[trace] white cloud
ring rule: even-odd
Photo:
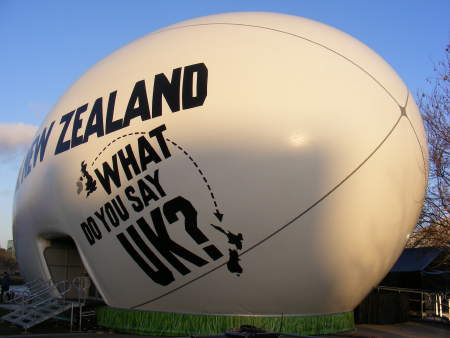
[[[27,148],[31,145],[33,138],[38,128],[38,127],[32,125],[21,123],[0,123],[0,157],[7,160],[11,159],[19,155],[24,153]]]

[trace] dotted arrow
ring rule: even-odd
[[[144,135],[147,133],[145,132],[133,132],[131,133],[125,134],[114,139],[101,150],[92,162],[91,165],[92,167],[105,150],[109,147],[114,143],[119,140],[123,138],[125,138],[132,135],[140,135],[140,134]]]
[[[223,216],[223,215],[219,210],[217,202],[215,196],[209,183],[204,172],[201,170],[198,164],[186,150],[182,147],[173,141],[166,137],[166,141],[170,142],[170,143],[186,155],[191,162],[196,168],[198,172],[202,178],[209,192],[213,202],[214,206],[216,209],[214,213],[214,214],[219,221],[222,222]]]

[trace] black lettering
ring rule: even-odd
[[[120,196],[118,195],[117,194],[116,198],[111,201],[117,214],[118,214],[122,221],[125,221],[129,219],[129,213],[127,209],[125,207]]]
[[[82,230],[89,244],[92,246],[95,242],[96,241],[91,231],[89,226],[84,222],[80,224]]]
[[[163,154],[166,159],[170,157],[171,155],[166,143],[166,141],[163,135],[163,131],[167,130],[165,125],[162,125],[150,131],[149,134],[150,137],[156,137],[158,143]]]
[[[141,173],[141,171],[134,155],[132,148],[130,144],[129,144],[125,147],[126,153],[126,157],[122,149],[118,151],[118,155],[123,169],[128,180],[130,180],[133,176],[129,167],[131,166],[133,170],[135,175],[137,175]]]
[[[152,104],[152,118],[162,115],[162,97],[163,95],[172,112],[180,111],[180,88],[181,72],[181,68],[177,68],[172,71],[172,78],[170,82],[167,78],[164,73],[159,74],[155,76],[154,81],[153,95]]]
[[[32,143],[30,149],[32,153],[34,153],[34,156],[32,156],[33,160],[33,163],[32,168],[34,168],[36,164],[38,155],[38,146],[40,138],[40,135],[37,135],[37,136]],[[33,150],[34,148],[34,151]]]
[[[55,151],[55,155],[61,153],[70,149],[70,140],[64,141],[65,136],[67,131],[72,117],[75,112],[76,111],[72,111],[62,116],[61,119],[60,124],[64,123],[61,133],[59,137]]]
[[[17,192],[17,190],[22,182],[23,180],[23,161],[22,164],[19,170],[19,174],[16,181],[15,192]]]
[[[204,63],[200,63],[191,65],[184,68],[183,83],[182,97],[183,101],[182,100],[183,109],[188,109],[199,106],[203,105],[204,102],[207,96],[207,92],[208,70]],[[196,74],[196,93],[194,93],[194,74]]]
[[[158,258],[142,240],[132,225],[126,229],[134,241],[147,258],[149,259],[156,268],[156,269],[151,268],[146,262],[134,248],[126,237],[123,233],[118,234],[117,237],[119,241],[130,256],[141,269],[156,283],[163,285],[167,285],[173,282],[174,278],[172,273]]]
[[[38,155],[39,153],[39,161],[42,162],[44,158],[46,148],[52,129],[54,125],[54,121],[53,121],[50,126],[48,132],[46,132],[46,128],[45,127],[43,131],[39,138],[39,141],[37,142],[36,143],[34,152],[33,167],[35,167],[37,161]]]
[[[148,101],[144,79],[136,83],[133,90],[128,103],[124,118],[123,127],[126,127],[130,125],[130,121],[136,117],[140,116],[142,121],[150,119],[150,113]],[[136,103],[139,105],[136,108]]]
[[[135,191],[135,190],[132,186],[128,186],[125,190],[125,195],[126,195],[128,200],[135,203],[132,203],[131,205],[134,211],[139,212],[143,210],[144,208],[144,206],[142,202],[138,197],[134,195]]]
[[[100,240],[102,237],[101,231],[100,230],[97,225],[95,221],[92,217],[88,217],[87,219],[87,223],[89,227],[91,232],[96,239]]]
[[[88,120],[85,130],[83,141],[83,143],[88,142],[90,136],[96,132],[98,138],[104,136],[103,113],[103,103],[102,97],[96,99],[90,114]]]
[[[182,197],[178,196],[164,204],[163,209],[164,215],[169,223],[172,224],[179,220],[177,213],[181,213],[185,220],[185,230],[197,244],[207,243],[208,239],[198,227],[197,224],[197,211],[189,201]]]
[[[103,174],[96,168],[94,172],[108,195],[111,194],[111,180],[118,189],[121,185],[120,176],[117,163],[117,157],[115,153],[112,158],[112,163],[113,167],[112,169],[107,162],[103,162],[102,166],[103,170]]]
[[[147,222],[142,217],[137,220],[137,223],[144,234],[153,245],[168,262],[179,272],[184,275],[188,274],[191,271],[174,255],[176,255],[197,266],[203,266],[209,262],[191,252],[171,239],[168,234],[159,207],[151,211],[151,216],[156,233],[152,230]]]
[[[106,134],[108,134],[121,129],[123,126],[123,121],[122,119],[114,120],[115,103],[116,99],[117,91],[115,91],[110,93],[108,101],[108,104],[106,118]]]
[[[193,205],[186,199],[180,196],[179,196],[164,204],[163,209],[164,216],[171,225],[179,220],[178,213],[181,213],[184,218],[185,226],[186,231],[195,242],[200,245],[210,240],[205,235],[198,227],[197,224],[197,212]],[[213,260],[217,260],[224,255],[220,251],[215,245],[211,244],[203,248],[203,249]]]
[[[140,163],[142,171],[144,171],[147,169],[147,165],[152,162],[158,163],[162,160],[161,159],[158,154],[153,148],[146,138],[142,136],[138,138],[138,147],[139,151]]]
[[[33,147],[31,146],[28,151],[25,158],[23,166],[24,166],[24,176],[27,177],[31,171],[32,170],[31,163],[32,156],[33,152]]]
[[[145,179],[151,183],[156,189],[159,193],[161,197],[167,196],[166,195],[166,194],[159,182],[159,169],[156,169],[154,172],[154,177],[152,177],[149,175],[145,175]]]
[[[109,226],[106,221],[103,207],[102,207],[98,210],[101,212],[97,212],[97,210],[94,214],[102,223],[108,232],[111,232],[111,228]]]
[[[81,114],[82,114],[87,111],[88,104],[86,104],[76,109],[74,120],[72,134],[71,148],[77,147],[79,145],[83,143],[83,137],[82,135],[78,135],[78,130],[81,129],[82,125],[82,119],[80,118]]]
[[[107,202],[104,206],[106,215],[107,215],[110,222],[114,227],[117,227],[119,224],[119,220],[113,208],[109,202]]]
[[[147,206],[148,206],[151,200],[157,201],[159,199],[158,197],[148,185],[141,179],[140,178],[137,182],[141,196],[142,199],[146,207]]]

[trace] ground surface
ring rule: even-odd
[[[342,337],[387,338],[429,338],[450,337],[450,325],[425,322],[407,322],[405,323],[386,325],[374,325],[364,324],[358,325],[355,331],[343,333],[335,335],[325,336],[321,336],[324,338],[328,337],[333,338]],[[59,337],[68,338],[101,338],[101,336],[115,338],[141,338],[144,336],[134,335],[118,334],[106,331],[101,331],[85,333],[70,333],[68,326],[57,322],[48,322],[50,323],[38,325],[29,332],[25,332],[21,329],[5,323],[0,323],[0,336],[5,336],[13,338],[25,337],[46,338],[55,338]]]
[[[434,338],[443,337],[450,338],[450,325],[448,324],[433,323],[427,322],[405,322],[407,323],[402,323],[387,325],[359,324],[354,332],[339,334],[340,337],[354,337],[399,338]]]

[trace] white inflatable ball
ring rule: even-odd
[[[427,178],[426,140],[418,108],[405,85],[384,60],[351,36],[318,22],[287,15],[263,13],[232,13],[189,20],[150,34],[114,52],[87,71],[57,102],[41,125],[19,172],[14,211],[14,237],[19,264],[26,279],[70,279],[86,271],[104,301],[113,307],[197,314],[270,315],[300,315],[350,312],[387,273],[400,254],[420,212]],[[68,252],[64,259],[58,252],[62,248]]]

